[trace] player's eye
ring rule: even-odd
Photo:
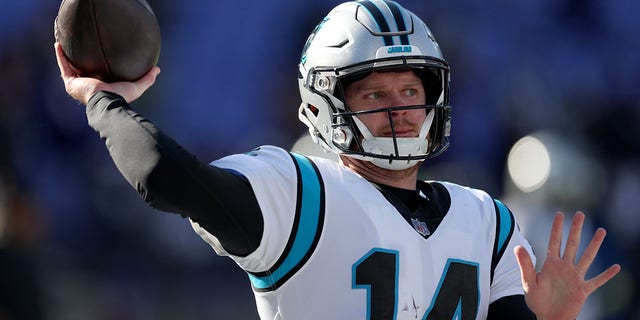
[[[372,93],[368,93],[363,96],[367,99],[372,100],[379,99],[382,95],[378,92],[370,92]]]
[[[416,96],[418,94],[418,90],[414,89],[405,89],[404,91],[404,95],[410,97]]]

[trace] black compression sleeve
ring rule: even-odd
[[[121,173],[149,205],[159,210],[177,213],[190,218],[219,239],[226,250],[235,255],[244,256],[256,249],[260,242],[263,230],[263,220],[255,195],[245,178],[210,165],[197,159],[194,155],[183,148],[149,121],[131,109],[123,98],[113,93],[105,92],[98,92],[88,101],[86,111],[90,126],[94,128],[105,142],[112,159]]]
[[[530,311],[524,299],[524,295],[515,295],[511,296],[507,296],[499,299],[490,304],[489,307],[487,320],[510,320],[514,319],[525,320],[535,320],[536,316]]]

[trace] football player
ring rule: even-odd
[[[532,249],[519,231],[514,216],[504,204],[483,191],[442,181],[418,181],[418,170],[423,160],[440,155],[448,147],[451,119],[449,100],[449,68],[431,31],[419,17],[391,0],[363,0],[339,4],[314,29],[302,51],[298,77],[302,101],[298,113],[314,141],[339,157],[339,161],[297,154],[275,146],[262,146],[244,154],[229,155],[210,164],[201,162],[129,106],[154,82],[159,70],[156,66],[140,81],[108,84],[94,79],[76,77],[58,44],[55,51],[68,94],[85,104],[89,123],[103,138],[116,165],[128,181],[151,207],[189,217],[196,232],[220,254],[231,258],[247,273],[255,295],[258,312],[262,319],[555,319],[575,319],[589,294],[612,278],[621,268],[616,264],[591,280],[584,279],[606,233],[600,228],[581,257],[576,256],[584,215],[576,213],[565,250],[561,252],[562,213],[557,215],[552,228],[547,256],[540,272],[534,271]]]

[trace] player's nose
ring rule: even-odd
[[[404,96],[400,94],[394,94],[389,96],[389,100],[388,102],[390,107],[401,107],[410,105],[410,104]],[[404,116],[407,114],[407,110],[403,110],[401,109],[399,110],[395,110],[391,111],[391,116],[393,117]]]

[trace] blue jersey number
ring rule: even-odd
[[[398,293],[399,251],[376,248],[370,251],[354,264],[352,270],[352,288],[367,290],[367,320],[396,320],[398,309]],[[423,320],[448,319],[475,319],[478,312],[479,302],[478,267],[476,263],[453,259],[449,259],[446,264],[431,305],[424,315]]]

